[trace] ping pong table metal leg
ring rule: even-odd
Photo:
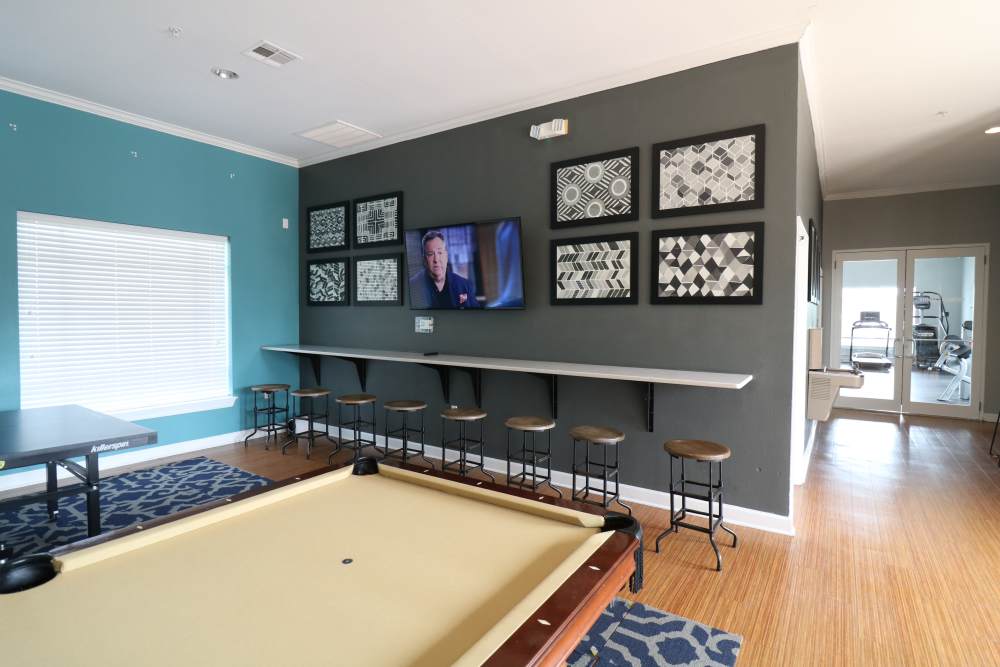
[[[86,455],[86,471],[87,479],[86,481],[88,489],[86,493],[87,501],[88,531],[88,536],[92,537],[100,534],[101,530],[100,499],[99,483],[98,454],[92,453]]]
[[[56,520],[58,513],[58,498],[55,494],[57,487],[57,463],[54,461],[46,461],[46,477],[47,505],[48,515],[50,520]]]

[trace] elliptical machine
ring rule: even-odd
[[[933,368],[941,355],[940,346],[949,334],[949,312],[945,310],[941,294],[933,291],[917,291],[913,295],[914,322],[912,330],[912,337],[915,343],[914,366],[921,369],[929,369]],[[936,315],[931,311],[936,302]]]

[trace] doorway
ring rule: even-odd
[[[837,404],[841,407],[976,419],[980,418],[985,359],[987,246],[919,248],[834,252],[833,268],[830,349],[829,366],[836,368],[856,368],[865,373],[865,386],[856,390],[843,390]]]

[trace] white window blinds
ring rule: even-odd
[[[18,212],[17,229],[21,405],[25,408],[74,403],[127,418],[141,418],[231,405],[229,295],[229,245],[226,237]]]

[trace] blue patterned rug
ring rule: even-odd
[[[731,667],[735,662],[742,643],[742,637],[638,603],[616,598],[590,630],[568,661],[569,667],[638,666],[654,665],[665,666]]]
[[[104,478],[101,483],[102,529],[108,531],[125,527],[181,511],[211,501],[246,491],[271,481],[204,456]],[[56,522],[49,522],[45,502],[34,503],[0,513],[0,541],[12,548],[15,554],[43,552],[87,537],[86,504],[84,494],[61,497],[59,504],[60,511]]]

